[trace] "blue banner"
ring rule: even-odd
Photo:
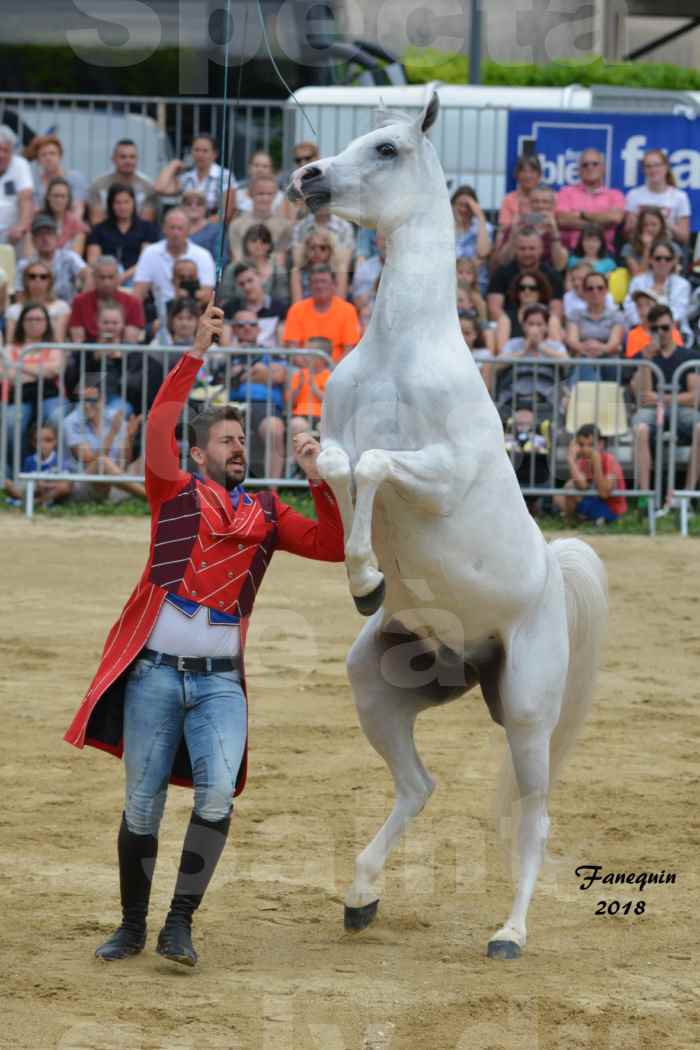
[[[690,228],[700,231],[700,120],[690,120],[683,116],[653,115],[641,113],[609,113],[592,111],[530,110],[510,110],[508,128],[507,184],[510,191],[515,187],[513,172],[517,158],[523,153],[536,153],[542,165],[544,182],[556,189],[579,182],[578,166],[580,154],[587,148],[596,148],[605,156],[607,167],[605,185],[625,192],[644,183],[642,158],[645,151],[652,148],[662,148],[667,152],[679,188],[688,192],[692,211]]]

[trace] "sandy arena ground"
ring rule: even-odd
[[[418,745],[439,789],[386,870],[379,920],[361,936],[342,930],[342,893],[351,879],[353,857],[374,833],[391,804],[388,774],[359,731],[344,671],[344,656],[360,624],[346,591],[343,569],[276,555],[257,604],[250,640],[251,772],[225,853],[195,927],[201,963],[193,972],[161,961],[152,948],[168,903],[192,793],[172,787],[162,829],[147,952],[125,963],[107,966],[93,959],[94,948],[113,929],[118,917],[116,835],[122,801],[122,766],[94,749],[74,750],[60,739],[96,666],[104,636],[143,568],[147,533],[146,520],[24,520],[3,515],[4,578],[0,678],[3,717],[0,888],[2,942],[0,1047],[16,1050],[606,1050],[691,1050],[700,1035],[697,966],[692,961],[698,938],[698,618],[697,545],[693,540],[615,537],[594,542],[609,568],[612,599],[611,637],[592,719],[552,798],[551,860],[540,881],[530,913],[527,952],[517,963],[487,961],[485,943],[508,913],[512,893],[493,846],[491,808],[502,737],[477,693],[421,717]],[[675,871],[675,885],[580,890],[575,866],[600,863],[605,871]],[[644,915],[594,916],[599,899],[647,902]]]

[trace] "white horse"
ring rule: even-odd
[[[396,787],[395,805],[385,824],[356,860],[355,877],[345,899],[346,928],[364,929],[377,913],[376,881],[394,844],[431,795],[435,785],[416,752],[413,733],[417,713],[458,696],[479,682],[493,720],[504,726],[511,753],[502,778],[503,817],[520,797],[518,886],[509,918],[488,942],[489,957],[515,958],[526,942],[526,914],[541,864],[548,831],[547,799],[551,780],[588,712],[607,609],[605,572],[592,548],[574,538],[547,544],[528,512],[506,452],[500,419],[461,335],[457,314],[453,220],[443,171],[426,133],[438,117],[438,97],[434,92],[418,118],[381,112],[378,129],[354,141],[340,154],[302,167],[292,175],[290,198],[303,197],[312,210],[326,203],[340,217],[385,232],[386,260],[371,321],[361,341],[333,372],[325,392],[318,468],[336,496],[345,527],[348,582],[359,611],[370,617],[349,653],[348,670],[362,728],[391,771]]]

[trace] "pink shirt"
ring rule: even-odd
[[[590,191],[582,184],[563,187],[557,194],[555,213],[583,211],[587,213],[605,212],[616,209],[624,212],[625,204],[624,195],[618,190],[602,186]],[[562,239],[565,246],[570,249],[574,248],[580,236],[580,230],[569,229],[562,227]],[[614,243],[615,228],[611,226],[606,229],[606,237],[608,248],[612,251]]]
[[[511,226],[516,222],[520,214],[521,204],[525,202],[526,198],[521,195],[517,189],[508,193],[502,200],[499,212],[498,223],[500,227]]]

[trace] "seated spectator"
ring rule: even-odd
[[[70,497],[72,490],[72,482],[65,480],[50,480],[52,475],[70,471],[70,465],[65,454],[59,459],[57,430],[53,424],[45,423],[39,428],[33,423],[29,433],[29,445],[32,450],[24,459],[22,469],[23,473],[41,473],[46,479],[34,482],[34,503],[48,509],[58,503],[62,503]],[[16,483],[6,482],[6,490],[12,498],[21,499],[22,491]]]
[[[250,186],[249,191],[252,202],[251,209],[236,217],[230,225],[228,232],[231,256],[233,262],[241,262],[244,256],[243,241],[246,232],[253,225],[266,224],[273,238],[273,250],[280,265],[284,264],[286,253],[290,243],[292,231],[292,225],[289,220],[273,213],[273,207],[278,189],[275,179],[267,175],[256,179]]]
[[[60,175],[49,182],[45,199],[42,204],[41,214],[50,215],[56,223],[57,229],[57,242],[58,248],[69,248],[82,257],[84,253],[86,237],[89,228],[82,220],[77,217],[73,208],[72,193],[69,182]],[[30,251],[34,246],[30,244]]]
[[[65,300],[57,298],[55,294],[53,273],[50,267],[38,258],[33,258],[22,271],[22,289],[17,293],[16,302],[8,307],[5,314],[5,341],[9,344],[14,341],[16,324],[24,305],[29,301],[46,306],[51,322],[54,341],[64,343],[71,309]]]
[[[64,388],[69,398],[74,399],[85,376],[99,383],[107,406],[111,409],[119,409],[128,417],[133,410],[129,400],[130,388],[137,388],[134,394],[134,406],[140,407],[140,384],[142,353],[123,355],[118,347],[125,342],[125,316],[120,302],[113,300],[100,300],[97,309],[97,334],[94,342],[105,346],[105,350],[76,351],[72,354],[64,373]]]
[[[337,273],[338,260],[334,235],[326,228],[312,227],[304,240],[300,251],[295,251],[290,276],[291,302],[295,303],[310,295],[309,280],[311,270],[314,266],[323,264],[328,265]],[[347,271],[342,271],[340,281],[337,280],[337,294],[342,298],[346,298],[348,276]]]
[[[16,137],[13,131],[5,124],[0,124],[0,244],[9,244],[15,246],[18,255],[24,253],[26,249],[25,239],[29,233],[34,210],[33,197],[33,183],[29,164],[24,158],[15,154]]]
[[[320,424],[325,388],[332,372],[323,357],[318,356],[308,357],[304,355],[296,356],[292,356],[292,364],[295,368],[290,377],[287,392],[290,420],[289,427],[291,435],[317,429]],[[328,340],[316,338],[308,340],[307,349],[321,349],[330,356],[332,348]]]
[[[257,150],[250,157],[247,168],[247,180],[238,186],[236,193],[236,205],[239,213],[245,213],[253,210],[253,202],[249,192],[249,187],[260,177],[273,178],[277,184],[278,180],[271,155],[266,150]],[[272,214],[278,214],[283,206],[286,198],[284,192],[279,187],[272,203]]]
[[[546,306],[537,303],[525,308],[523,315],[524,336],[510,339],[497,358],[496,369],[497,376],[496,405],[504,420],[518,412],[518,426],[529,429],[533,428],[544,419],[554,419],[558,409],[555,398],[557,388],[556,369],[547,365],[548,360],[553,362],[566,358],[566,349],[562,343],[548,339],[549,312]],[[518,363],[516,370],[512,366],[520,358],[538,358],[534,363]]]
[[[625,199],[625,229],[628,237],[632,234],[638,213],[642,207],[653,206],[659,209],[664,216],[670,237],[681,246],[687,246],[690,236],[690,202],[686,192],[678,188],[666,152],[661,149],[649,149],[644,155],[642,161],[645,178],[644,184],[629,191]]]
[[[320,337],[331,341],[334,365],[359,342],[360,334],[357,313],[354,306],[336,295],[335,275],[329,266],[320,265],[313,268],[310,278],[310,297],[293,304],[288,313],[284,329],[284,341],[286,345],[301,348],[306,347],[308,339]]]
[[[92,282],[95,286],[89,291],[77,295],[73,301],[69,323],[70,338],[73,343],[96,342],[98,333],[98,308],[102,302],[118,302],[122,308],[125,322],[124,341],[130,344],[139,343],[143,338],[145,323],[142,301],[138,298],[119,288],[120,278],[119,264],[116,258],[102,254],[92,266]]]
[[[290,301],[289,284],[289,277],[286,267],[280,265],[276,256],[273,251],[273,239],[269,228],[264,224],[254,224],[248,228],[243,238],[243,250],[244,260],[256,269],[261,279],[264,292],[273,300],[288,307]]]
[[[504,309],[500,315],[496,324],[495,335],[496,346],[501,352],[510,339],[522,337],[524,333],[522,322],[524,311],[529,306],[539,303],[548,307],[552,299],[552,288],[544,274],[539,269],[525,272],[516,276],[507,290]],[[561,322],[556,315],[550,313],[548,323],[548,338],[557,342],[562,340]]]
[[[469,297],[468,305],[458,303],[458,308],[473,308],[478,311],[481,321],[486,321],[487,315],[487,307],[482,295],[479,274],[479,268],[475,260],[464,258],[459,258],[456,263],[457,281],[457,290],[467,290]]]
[[[232,400],[246,404],[248,416],[246,429],[251,438],[251,468],[262,469],[265,477],[278,478],[282,476],[284,465],[284,424],[282,418],[284,403],[284,385],[286,378],[286,364],[266,354],[254,355],[237,355],[230,358],[230,396]],[[234,347],[244,349],[259,346],[258,333],[259,320],[253,311],[241,308],[233,316]]]
[[[205,249],[189,241],[189,219],[181,208],[172,208],[167,214],[163,223],[163,239],[146,247],[139,258],[134,276],[133,293],[142,300],[151,292],[157,305],[166,303],[175,297],[173,277],[174,263],[182,257],[195,262],[202,295],[206,294],[207,302],[215,283],[215,266],[211,254]]]
[[[558,317],[562,314],[563,281],[559,273],[543,261],[543,244],[542,239],[533,227],[525,227],[520,230],[515,240],[515,258],[505,266],[499,266],[492,274],[488,289],[487,303],[490,319],[497,321],[503,309],[506,294],[514,279],[527,272],[538,270],[546,277],[552,289],[552,297],[550,303],[550,311]]]
[[[51,134],[34,137],[23,153],[28,161],[33,162],[32,171],[34,186],[33,196],[36,210],[46,210],[42,206],[47,194],[50,182],[55,178],[61,177],[68,182],[71,194],[71,202],[70,209],[77,220],[82,220],[88,191],[86,179],[79,170],[68,170],[63,167],[63,147],[59,138]]]
[[[653,339],[642,351],[642,356],[660,369],[664,377],[663,389],[657,389],[656,375],[649,368],[640,368],[636,370],[631,382],[639,407],[632,420],[635,437],[635,458],[638,475],[638,488],[650,489],[651,467],[651,447],[655,440],[658,413],[662,413],[664,430],[670,425],[672,377],[675,371],[687,361],[696,360],[695,354],[676,345],[673,338],[674,319],[669,306],[658,304],[649,311],[648,320]],[[678,437],[681,444],[692,444],[695,439],[697,414],[696,408],[700,391],[700,374],[689,371],[681,375],[678,398]],[[693,456],[688,470],[693,466]]]
[[[622,312],[616,307],[611,310],[606,304],[608,291],[607,276],[602,273],[591,272],[583,279],[583,296],[586,305],[584,310],[574,312],[567,321],[566,342],[571,354],[577,357],[598,360],[609,357],[621,357],[624,339],[624,326]],[[579,364],[574,371],[574,375],[569,381],[570,385],[578,380],[620,381],[621,374],[616,366],[612,365],[599,368],[589,364]]]
[[[567,457],[569,477],[564,486],[565,494],[554,497],[554,502],[568,523],[576,517],[580,520],[594,521],[598,524],[611,523],[627,512],[627,502],[624,495],[612,496],[613,491],[626,489],[622,467],[613,455],[606,451],[597,426],[589,423],[581,426],[569,445]]]
[[[630,328],[639,323],[639,318],[632,294],[639,289],[652,290],[658,298],[669,306],[674,320],[686,339],[690,339],[691,333],[688,318],[690,307],[690,284],[686,279],[674,272],[677,263],[677,259],[672,242],[668,240],[658,240],[652,245],[649,270],[634,277],[630,284],[624,304],[625,317]]]
[[[236,179],[227,168],[223,168],[217,163],[218,145],[214,136],[203,133],[193,138],[191,150],[193,164],[188,167],[183,160],[176,159],[168,163],[159,175],[154,184],[155,191],[162,196],[180,196],[191,190],[196,190],[204,194],[210,215],[220,212],[222,193],[225,199],[224,222],[230,221],[236,210]]]
[[[653,306],[659,305],[659,299],[654,292],[648,289],[637,288],[632,295],[639,319],[639,324],[635,326],[628,332],[626,341],[625,354],[627,358],[635,357],[650,344],[652,337],[648,315]],[[672,334],[673,340],[677,346],[683,346],[683,338],[677,326],[674,324]]]
[[[136,197],[132,186],[113,182],[108,191],[106,199],[106,219],[94,226],[87,239],[87,261],[91,266],[102,256],[108,256],[116,260],[121,268],[119,283],[127,286],[131,284],[140,255],[147,246],[161,239],[157,224],[141,219],[136,210]]]
[[[216,264],[221,251],[223,266],[227,265],[230,261],[230,251],[224,223],[217,221],[209,221],[207,199],[203,192],[196,190],[187,190],[182,194],[181,205],[190,222],[189,239],[194,243],[210,252]]]
[[[543,248],[543,260],[555,270],[561,271],[566,268],[569,254],[563,245],[555,214],[555,204],[556,200],[554,192],[550,187],[540,184],[533,189],[530,195],[530,203],[531,211],[518,217],[511,225],[500,228],[492,259],[492,265],[497,266],[507,265],[514,258],[516,239],[524,227],[532,228],[541,236]]]
[[[61,401],[59,387],[59,379],[64,359],[62,350],[37,347],[29,352],[28,348],[43,343],[55,342],[49,313],[45,305],[28,301],[23,306],[15,327],[13,342],[5,347],[3,354],[2,399],[5,404],[4,418],[6,430],[7,452],[7,462],[11,471],[14,460],[14,448],[16,421],[19,416],[20,441],[24,447],[30,424],[41,416],[41,422],[52,422],[61,414]],[[16,382],[21,387],[20,404],[16,404]],[[18,379],[17,372],[17,363],[21,359],[22,364]],[[22,458],[22,449],[20,449],[20,463]]]
[[[588,263],[595,273],[609,274],[618,267],[615,260],[610,256],[606,238],[600,226],[594,225],[588,225],[581,230],[580,236],[573,252],[569,257],[568,266],[572,268],[582,263]]]
[[[651,249],[656,240],[670,240],[664,215],[660,209],[652,206],[643,206],[639,210],[628,242],[623,245],[620,255],[632,277],[649,270],[651,263]]]
[[[355,265],[356,267],[378,254],[376,234],[376,230],[365,227],[358,229],[356,236],[355,249]]]
[[[592,224],[600,226],[605,235],[609,252],[614,255],[614,247],[616,228],[623,220],[625,204],[624,196],[620,191],[605,186],[605,158],[598,150],[590,148],[583,151],[579,162],[580,184],[563,187],[557,195],[556,214],[565,247],[570,250],[574,249],[583,228]]]
[[[578,263],[567,273],[567,280],[568,288],[564,296],[563,305],[564,317],[566,321],[577,311],[586,309],[586,302],[583,296],[583,281],[588,274],[594,272],[592,266],[587,263]],[[609,293],[605,303],[610,309],[614,309],[616,305],[611,295]]]
[[[131,399],[132,408],[141,412],[150,409],[166,376],[193,344],[201,314],[201,306],[194,299],[177,298],[171,302],[167,311],[167,322],[164,328],[160,329],[149,345],[155,349],[145,352],[143,359],[141,381],[145,389],[140,401],[136,402],[132,390]],[[211,373],[219,364],[224,356],[210,351],[196,379],[200,385],[209,385],[211,381]],[[166,352],[169,347],[178,348],[172,353]],[[160,348],[160,352],[156,352],[156,348]]]
[[[88,475],[122,475],[128,472],[132,461],[133,441],[141,422],[140,416],[132,415],[126,425],[122,410],[106,405],[98,383],[90,382],[80,388],[79,404],[63,421],[64,442],[71,455],[71,470],[83,472]],[[74,493],[81,499],[105,500],[110,497],[112,485],[105,483],[88,483],[81,481],[74,483]],[[112,484],[120,491],[145,499],[145,487],[141,482],[116,481]]]
[[[293,148],[293,162],[294,170],[319,159],[320,154],[315,143],[308,141],[303,141],[296,144]],[[280,208],[280,214],[291,222],[296,223],[310,213],[302,200],[292,202],[286,196]]]
[[[148,222],[156,222],[159,204],[158,197],[153,184],[142,174],[137,171],[138,157],[136,144],[131,139],[121,139],[115,145],[112,156],[114,169],[94,180],[88,190],[88,203],[90,222],[93,227],[107,218],[107,197],[110,187],[115,183],[130,187],[134,193],[138,215]]]
[[[278,345],[277,329],[279,324],[285,317],[287,313],[286,305],[273,300],[265,293],[260,275],[255,267],[249,263],[238,263],[233,272],[236,294],[234,299],[224,302],[223,307],[227,319],[233,316],[237,310],[242,309],[255,314],[258,321],[257,345],[261,347],[272,347]]]
[[[378,252],[369,258],[357,263],[355,268],[352,285],[352,298],[357,309],[364,303],[376,297],[376,292],[385,262],[386,252],[386,239],[384,233],[377,231],[376,238]],[[339,296],[344,297],[341,287],[338,283],[337,288]],[[333,261],[326,259],[321,259],[333,267]],[[471,264],[471,260],[463,260],[463,261]]]
[[[166,309],[169,309],[173,302],[183,299],[193,299],[202,307],[209,301],[210,290],[201,286],[199,280],[199,273],[196,262],[188,258],[180,258],[174,263],[172,276],[174,292],[173,299],[166,303]]]
[[[19,292],[23,289],[23,270],[35,260],[40,260],[50,267],[53,274],[55,292],[57,296],[70,304],[77,292],[91,288],[91,274],[84,260],[70,248],[58,248],[57,224],[51,216],[39,213],[34,219],[31,226],[31,235],[36,251],[36,257],[22,259],[17,266],[16,287]]]
[[[540,162],[535,154],[527,154],[519,157],[516,164],[514,174],[516,182],[516,189],[510,192],[503,198],[498,215],[499,235],[505,229],[513,226],[525,215],[532,213],[531,196],[532,191],[539,185],[542,177],[542,170]]]
[[[462,185],[450,196],[455,226],[455,252],[458,259],[462,258],[473,259],[478,263],[480,290],[485,293],[488,282],[488,273],[485,265],[491,251],[493,228],[487,221],[480,205],[475,191],[471,186]]]
[[[342,273],[349,274],[351,267],[355,244],[355,234],[352,224],[332,214],[329,207],[324,206],[316,210],[314,214],[309,214],[295,224],[292,229],[292,263],[296,264],[301,255],[303,242],[308,234],[313,229],[325,230],[333,235],[335,244],[336,266],[336,275],[338,279]]]
[[[464,340],[478,366],[487,388],[491,394],[493,386],[493,368],[492,364],[496,350],[495,345],[494,333],[482,325],[478,312],[472,309],[458,311],[460,327]]]

